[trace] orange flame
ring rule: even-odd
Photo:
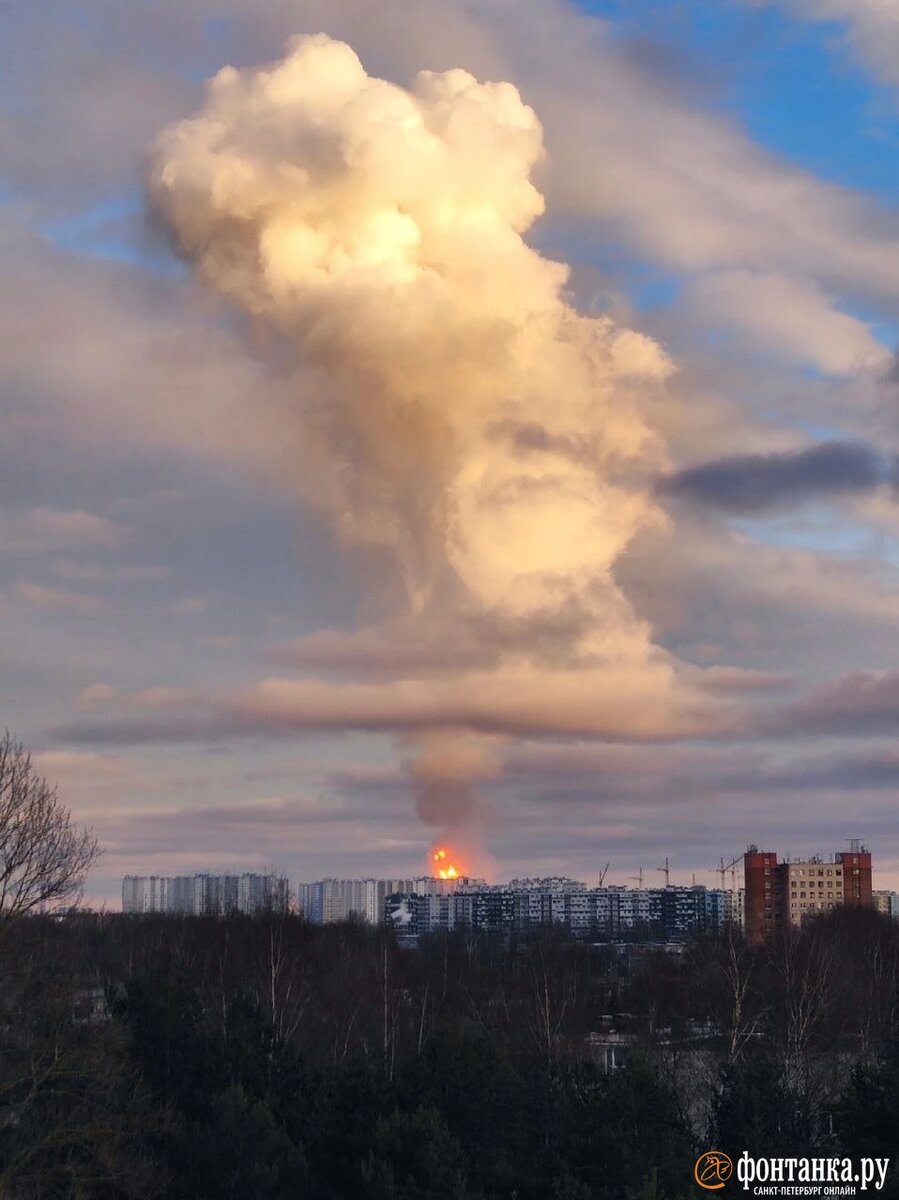
[[[453,880],[459,878],[461,873],[459,869],[450,861],[448,851],[443,848],[438,848],[432,854],[432,859],[437,877],[443,880]]]

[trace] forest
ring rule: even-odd
[[[712,1146],[737,1154],[892,1155],[899,1102],[899,924],[866,909],[834,911],[760,948],[748,948],[737,932],[690,943],[677,955],[647,948],[633,957],[612,946],[569,943],[549,928],[525,939],[462,931],[424,938],[416,949],[403,948],[388,931],[358,923],[317,927],[294,915],[167,917],[82,913],[23,916],[5,923],[0,939],[0,1195],[15,1200],[288,1200],[676,1200],[702,1194],[691,1179],[696,1155]],[[610,1071],[602,1051],[611,1042],[628,1051],[623,1065]],[[879,1195],[899,1197],[899,1174]]]

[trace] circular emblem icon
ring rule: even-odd
[[[716,1150],[711,1150],[704,1153],[698,1158],[694,1167],[694,1177],[697,1184],[707,1190],[720,1190],[730,1178],[733,1172],[733,1162],[726,1153]]]

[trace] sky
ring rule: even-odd
[[[489,879],[557,874],[621,884],[670,860],[672,881],[708,883],[751,842],[790,855],[829,853],[860,837],[873,849],[876,885],[899,888],[899,430],[899,8],[882,0],[514,0],[193,0],[92,0],[38,5],[11,0],[0,58],[0,252],[6,284],[0,302],[0,715],[105,850],[85,889],[89,902],[117,907],[122,875],[277,869],[293,880],[419,873],[440,840]]]

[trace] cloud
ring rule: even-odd
[[[730,327],[740,331],[746,341],[764,351],[773,351],[832,374],[848,374],[864,370],[881,371],[891,359],[890,351],[874,337],[864,322],[837,309],[832,298],[815,285],[805,280],[747,270],[736,270],[703,274],[688,286],[685,295],[707,328]]]
[[[876,76],[890,84],[899,84],[899,13],[891,0],[776,0],[781,6],[801,17],[811,20],[825,22],[838,22],[844,25],[844,40],[850,52],[873,71]],[[756,3],[770,3],[772,0],[755,0]]]
[[[868,445],[846,442],[828,442],[797,451],[736,456],[686,468],[668,477],[660,486],[663,494],[720,510],[740,514],[762,513],[819,498],[869,492],[895,478],[896,466]]]
[[[887,789],[899,780],[899,756],[894,752],[868,748],[859,753],[809,753],[807,749],[757,742],[753,745],[708,747],[686,746],[661,746],[649,757],[641,748],[576,744],[563,747],[534,743],[507,748],[504,765],[504,781],[509,790],[529,789],[554,792],[560,805],[592,799],[597,807],[625,806],[637,800],[648,807],[654,803],[661,811],[692,798],[703,800],[758,795],[784,795],[796,791],[832,792],[847,788]]]
[[[17,437],[25,446],[64,437],[69,450],[97,453],[98,442],[112,453],[163,448],[179,456],[190,455],[221,464],[239,462],[250,475],[277,476],[280,485],[294,474],[297,432],[258,418],[270,407],[289,414],[291,401],[304,384],[303,372],[296,368],[287,379],[265,366],[234,332],[216,324],[216,314],[182,280],[158,280],[140,268],[75,255],[54,247],[10,213],[0,210],[0,253],[17,280],[15,301],[0,309],[0,349],[8,376],[23,382],[4,400],[4,408],[14,417],[25,393],[28,413],[42,428]],[[94,544],[120,544],[130,531],[120,526],[118,536],[104,524],[53,520],[56,509],[34,517],[10,515],[6,539],[21,546],[71,551],[70,537],[94,537]],[[56,354],[45,354],[47,328],[52,328]],[[121,501],[129,518],[135,514],[135,501]],[[162,489],[156,501],[166,502],[171,489]]]
[[[172,603],[169,609],[175,613],[191,616],[200,616],[206,613],[208,606],[208,600],[202,596],[188,596]]]
[[[36,770],[53,786],[57,787],[60,799],[72,812],[75,819],[95,829],[113,813],[121,814],[123,819],[136,803],[144,802],[152,792],[151,776],[139,762],[120,754],[70,749],[43,749],[33,755]]]
[[[789,690],[799,682],[799,676],[791,672],[779,671],[766,671],[744,668],[721,666],[714,666],[702,670],[697,682],[699,687],[712,692],[720,691],[726,693],[762,693]]]
[[[19,580],[12,587],[11,594],[18,603],[43,613],[54,614],[96,615],[104,609],[105,603],[101,598],[71,591],[47,586],[28,580]]]
[[[20,187],[57,199],[61,187],[81,193],[137,180],[139,151],[156,130],[195,102],[197,63],[269,59],[288,36],[321,31],[349,41],[387,77],[404,83],[424,64],[437,71],[460,67],[482,76],[512,80],[541,115],[550,152],[545,181],[553,211],[592,221],[655,260],[688,271],[749,267],[825,280],[839,277],[858,293],[895,296],[899,248],[895,220],[859,193],[833,186],[757,147],[733,122],[703,109],[692,87],[672,87],[671,73],[636,55],[612,22],[591,16],[564,0],[520,0],[511,24],[506,4],[488,0],[473,6],[463,0],[424,0],[412,8],[403,0],[382,0],[375,20],[366,0],[297,0],[288,7],[266,0],[249,9],[244,0],[199,0],[189,6],[165,0],[148,9],[114,0],[95,0],[92,7],[102,41],[87,27],[50,18],[21,0],[12,6],[8,69],[15,77],[21,103],[7,112],[0,134],[9,173]],[[797,14],[847,22],[859,49],[895,76],[895,15],[879,0],[785,0]],[[226,23],[229,35],[210,37],[210,17]]]
[[[586,654],[580,643],[590,632],[596,617],[590,605],[579,604],[576,598],[565,598],[558,604],[519,614],[492,608],[482,609],[465,602],[424,614],[404,614],[376,625],[350,630],[323,629],[289,643],[272,647],[268,656],[273,662],[307,671],[322,671],[332,674],[397,678],[500,666],[524,657],[548,666],[573,666],[583,662]]]
[[[99,681],[81,690],[76,698],[76,706],[84,709],[107,708],[121,708],[155,710],[169,710],[190,705],[193,699],[192,693],[185,689],[161,686],[146,688],[128,692]]]
[[[205,635],[200,638],[200,645],[205,648],[217,651],[226,651],[235,649],[241,645],[241,638],[236,635],[229,635]]]
[[[478,665],[485,653],[495,659],[497,651],[484,645],[464,623],[459,621],[431,622],[398,619],[380,626],[349,630],[320,630],[289,643],[273,647],[268,653],[272,661],[306,671],[322,671],[330,673],[395,677]]]
[[[80,563],[68,558],[62,557],[55,560],[52,565],[53,573],[62,579],[99,583],[114,581],[141,583],[157,582],[174,574],[173,568],[159,565],[129,564],[111,567]]]
[[[0,149],[8,181],[53,208],[63,187],[68,201],[91,202],[97,195],[120,189],[124,178],[139,174],[142,148],[162,119],[175,112],[190,90],[182,75],[168,64],[187,47],[188,35],[183,22],[171,25],[161,8],[135,38],[127,25],[137,17],[136,5],[91,7],[105,32],[99,39],[93,22],[74,20],[61,12],[36,14],[28,3],[12,4],[7,12],[10,38],[18,48],[4,57],[4,74],[16,99],[0,110]],[[161,54],[160,31],[167,27],[172,38]]]
[[[776,720],[760,720],[759,727],[770,734],[786,736],[798,733],[819,735],[872,736],[883,734],[894,735],[899,727],[899,671],[857,671],[824,686],[810,696],[778,713]]]
[[[673,94],[668,82],[621,54],[614,25],[575,15],[570,5],[533,3],[528,14],[505,33],[503,50],[514,78],[518,66],[527,79],[526,94],[542,116],[553,161],[547,191],[552,212],[603,223],[603,228],[653,261],[687,273],[739,268],[816,280],[829,287],[838,282],[856,295],[895,296],[899,251],[899,229],[894,215],[857,191],[831,185],[765,151],[729,121],[690,102],[689,96]]]
[[[122,545],[128,536],[126,529],[104,517],[78,510],[61,510],[44,507],[36,507],[24,513],[0,515],[0,552],[23,554],[65,550],[75,547],[117,548]]]
[[[699,506],[683,505],[676,511],[674,532],[642,536],[615,567],[619,578],[641,617],[652,625],[657,640],[680,658],[705,665],[726,664],[764,671],[791,671],[807,681],[854,670],[860,665],[899,667],[895,630],[899,615],[899,571],[881,556],[882,539],[873,544],[867,524],[841,523],[842,553],[804,543],[823,526],[802,515],[792,523],[782,517],[774,540],[768,528],[760,525],[758,537],[728,528]],[[831,537],[832,522],[829,514],[823,522],[824,536]],[[860,494],[865,506],[882,493]]]
[[[676,686],[671,668],[660,658],[651,668],[635,673],[627,664],[575,671],[538,670],[525,664],[503,672],[470,672],[439,681],[404,679],[381,684],[330,684],[313,680],[266,679],[248,691],[223,699],[193,697],[194,715],[73,724],[53,730],[53,736],[76,743],[103,744],[205,740],[219,737],[262,736],[284,737],[304,732],[361,730],[405,732],[438,729],[531,737],[585,735],[612,740],[663,741],[711,732],[722,727],[730,717],[718,698],[712,704],[688,683]]]
[[[120,783],[133,779],[134,764],[121,756],[107,755],[83,751],[59,750],[45,750],[33,755],[36,769],[51,781],[58,781],[63,787],[87,784],[91,786],[102,780]]]
[[[98,682],[85,687],[77,694],[76,703],[77,708],[89,709],[107,704],[116,700],[119,694],[117,689],[106,683]]]
[[[893,355],[892,361],[885,373],[882,380],[888,385],[893,386],[899,384],[899,352]]]

